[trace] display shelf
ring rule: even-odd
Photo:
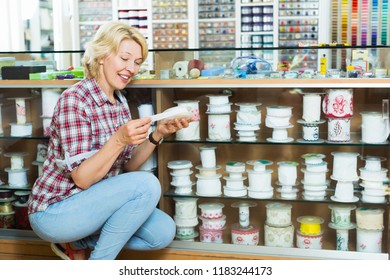
[[[1,229],[0,232],[0,238],[3,239],[23,240],[34,241],[42,241],[32,230],[28,230],[8,229]]]
[[[361,142],[360,138],[360,134],[356,133],[351,135],[351,141],[345,142],[332,142],[326,140],[327,134],[326,132],[321,132],[319,138],[325,141],[320,143],[310,141],[302,142],[296,141],[301,138],[302,138],[302,134],[300,133],[291,134],[291,136],[294,140],[290,142],[282,142],[276,143],[265,140],[271,136],[271,129],[266,127],[267,131],[261,130],[261,135],[257,137],[257,141],[241,141],[237,139],[233,134],[232,141],[219,141],[211,142],[206,139],[192,140],[175,140],[172,136],[164,140],[165,143],[169,143],[178,144],[182,143],[201,144],[226,144],[249,145],[281,145],[304,146],[310,146],[314,147],[323,146],[336,147],[334,146],[355,147],[390,147],[390,141],[376,144],[372,143],[365,143]],[[326,130],[326,126],[322,130]]]
[[[359,201],[354,203],[338,202],[331,200],[330,198],[334,193],[335,185],[333,181],[326,191],[326,198],[322,200],[306,200],[300,197],[296,199],[285,199],[278,197],[276,190],[272,198],[266,198],[260,199],[246,196],[238,197],[227,196],[223,194],[218,196],[199,196],[193,192],[189,194],[183,195],[176,194],[173,189],[170,189],[162,195],[168,198],[194,198],[208,200],[216,200],[239,201],[255,201],[272,202],[289,203],[293,202],[308,203],[313,204],[311,203],[327,204],[351,204],[355,205],[359,207],[386,207],[390,206],[390,202],[386,201],[382,203],[369,203],[361,201],[360,191],[355,191],[355,196],[359,197]],[[302,184],[298,184],[297,187],[300,193],[302,190]]]
[[[175,216],[175,199],[180,198],[196,199],[198,205],[204,202],[224,203],[227,217],[226,228],[223,232],[223,244],[209,243],[197,238],[194,242],[174,241],[170,248],[184,248],[188,250],[199,250],[207,252],[233,252],[244,255],[279,256],[283,258],[319,259],[389,259],[389,202],[387,198],[384,203],[368,203],[361,200],[360,193],[362,189],[357,184],[354,196],[359,200],[352,202],[337,202],[330,198],[335,194],[336,181],[329,179],[325,200],[305,200],[300,196],[303,189],[303,184],[298,184],[299,193],[297,199],[281,199],[274,183],[277,179],[277,162],[284,160],[299,161],[298,181],[300,182],[304,174],[300,170],[303,166],[300,158],[302,154],[311,152],[324,153],[328,164],[332,165],[332,151],[355,151],[364,156],[373,154],[390,157],[388,150],[389,143],[375,144],[368,144],[360,142],[360,111],[367,110],[381,109],[380,99],[388,97],[389,78],[362,78],[358,79],[346,78],[314,78],[280,79],[265,78],[261,79],[237,79],[225,77],[213,77],[211,78],[162,80],[150,80],[148,85],[155,88],[156,109],[158,113],[174,105],[175,100],[198,100],[200,116],[200,140],[181,141],[172,136],[167,138],[158,150],[158,176],[163,187],[163,198],[160,202],[161,209]],[[171,184],[172,177],[167,166],[168,162],[176,160],[189,160],[194,167],[200,165],[199,148],[205,146],[216,146],[217,165],[223,166],[229,161],[245,162],[251,159],[268,159],[272,161],[272,179],[274,190],[272,199],[259,199],[247,196],[234,197],[223,194],[218,196],[196,195],[196,183],[192,187],[192,192],[187,195],[177,195]],[[268,128],[262,123],[255,142],[242,142],[236,140],[233,129],[231,126],[232,139],[227,141],[207,141],[207,95],[222,94],[227,88],[231,95],[229,101],[233,104],[240,102],[254,102],[263,103],[260,107],[262,118],[265,118],[265,107],[275,104],[293,106],[293,128],[289,135],[295,139],[289,143],[272,143],[265,140],[271,135],[272,129]],[[297,123],[302,113],[302,97],[297,89],[303,92],[324,92],[329,89],[352,89],[354,93],[355,112],[351,126],[351,140],[347,143],[327,142],[327,125],[320,126],[320,138],[325,139],[324,143],[303,143],[295,141],[302,136],[302,126]],[[294,248],[279,248],[264,246],[265,205],[271,202],[287,203],[293,205],[293,224],[295,229],[300,228],[295,219],[302,215],[316,214],[324,218],[324,244],[322,250],[309,250],[297,248],[294,241]],[[385,209],[384,221],[386,225],[383,234],[383,246],[380,253],[368,254],[357,249],[357,230],[349,234],[349,251],[336,251],[336,231],[328,226],[331,216],[328,206],[332,204],[340,205],[350,203],[358,207]],[[248,201],[258,203],[254,212],[253,222],[261,226],[259,246],[241,246],[233,244],[230,234],[230,227],[238,218],[236,213],[230,209],[230,205],[238,201]],[[192,168],[191,181],[195,183],[197,170]],[[230,124],[234,123],[235,109],[230,113]],[[219,173],[223,176],[228,174],[222,167]],[[134,83],[135,87],[145,87],[142,83]],[[162,51],[159,58],[165,58]],[[186,53],[186,59],[192,56]],[[331,171],[326,175],[330,178]],[[222,186],[226,183],[221,179]]]
[[[231,244],[224,244],[202,243],[201,242],[193,243],[185,241],[175,241],[170,244],[169,248],[184,250],[210,252],[223,252],[244,255],[252,255],[263,256],[265,260],[271,257],[275,257],[279,259],[289,258],[298,259],[307,259],[338,260],[342,259],[351,260],[388,260],[389,255],[385,253],[366,253],[346,251],[322,250],[309,250],[297,248],[284,248],[260,246],[239,246]]]
[[[379,155],[387,158],[386,167],[390,158],[389,143],[377,144],[360,143],[360,111],[381,108],[381,100],[389,97],[389,78],[318,78],[278,79],[267,78],[257,79],[235,79],[229,76],[220,76],[211,78],[162,80],[156,79],[134,80],[126,89],[130,95],[139,89],[146,89],[152,93],[152,98],[157,114],[175,105],[174,101],[189,99],[199,100],[200,112],[200,140],[182,141],[176,140],[174,136],[168,137],[158,149],[158,167],[157,174],[163,189],[159,207],[173,217],[175,212],[174,198],[196,198],[199,203],[211,201],[225,204],[227,219],[227,228],[223,234],[224,244],[216,244],[197,241],[192,242],[174,241],[169,249],[239,254],[248,259],[252,256],[304,259],[389,259],[390,245],[390,205],[388,199],[383,203],[367,203],[360,200],[360,189],[355,189],[359,200],[351,204],[361,207],[385,209],[384,218],[383,244],[381,253],[368,253],[356,251],[356,232],[350,234],[350,251],[336,251],[336,234],[334,230],[327,227],[330,217],[329,205],[341,203],[329,199],[335,190],[335,181],[330,180],[326,200],[305,200],[299,197],[295,199],[281,199],[276,195],[271,199],[257,199],[250,197],[232,197],[224,195],[213,197],[197,196],[192,193],[184,196],[175,194],[170,185],[171,177],[167,169],[167,163],[172,160],[185,159],[191,161],[195,167],[199,162],[199,147],[205,145],[216,146],[218,163],[222,165],[232,160],[245,162],[252,159],[263,158],[273,161],[273,178],[272,182],[276,182],[276,163],[282,160],[297,160],[301,166],[301,155],[310,152],[320,152],[326,154],[326,161],[331,165],[333,151],[353,151],[365,155]],[[294,107],[292,122],[294,126],[290,135],[296,140],[302,137],[302,127],[296,121],[301,118],[302,102],[302,95],[297,93],[297,89],[307,92],[322,92],[328,89],[353,89],[355,109],[352,126],[352,141],[348,143],[302,143],[294,141],[289,143],[272,143],[265,140],[271,135],[271,129],[266,127],[262,122],[257,142],[245,142],[237,141],[232,128],[232,141],[207,141],[207,116],[206,112],[207,96],[211,94],[220,94],[227,90],[231,93],[231,104],[239,102],[261,102],[262,118],[265,118],[265,108],[269,105],[288,105]],[[322,250],[305,250],[298,248],[278,248],[265,246],[263,240],[263,227],[265,219],[265,205],[273,201],[293,204],[293,225],[297,228],[296,218],[302,215],[315,214],[325,218],[324,246]],[[253,221],[261,226],[260,242],[258,246],[242,246],[231,244],[230,227],[238,219],[236,211],[231,209],[231,204],[240,200],[258,203],[252,215]],[[18,93],[24,96],[34,95],[32,110],[30,115],[35,122],[39,122],[41,114],[38,89],[53,88],[67,88],[79,80],[55,80],[41,81],[19,80],[0,80],[3,100]],[[175,61],[194,59],[199,51],[222,51],[226,50],[198,50],[174,51],[173,54],[162,51],[152,51],[156,63],[154,67],[158,75],[160,69],[169,69]],[[41,123],[32,137],[10,137],[7,130],[0,138],[5,148],[11,147],[14,152],[21,147],[34,151],[38,141],[48,141],[47,137],[41,136]],[[5,238],[20,237],[19,231],[3,229],[0,233]],[[3,114],[9,119],[3,123],[4,128],[13,114],[13,103],[9,102],[7,112]],[[38,174],[35,166],[28,178],[30,185]],[[326,123],[320,129],[320,138],[326,139]],[[31,231],[26,231],[26,238],[34,238]],[[236,111],[232,111],[231,118],[232,122]],[[33,151],[28,161],[28,165],[34,155]],[[239,48],[228,51],[241,52]],[[300,180],[303,174],[299,172]],[[278,48],[271,51],[278,52]]]

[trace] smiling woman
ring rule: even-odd
[[[151,118],[132,119],[126,99],[121,92],[138,72],[140,66],[147,56],[146,40],[135,28],[120,22],[110,22],[100,27],[93,40],[88,44],[83,60],[86,77],[62,93],[55,108],[50,127],[50,148],[41,174],[33,186],[29,202],[29,217],[31,226],[38,236],[52,243],[51,247],[56,254],[64,259],[93,259],[114,259],[123,248],[138,250],[160,249],[166,247],[174,239],[176,227],[171,217],[156,207],[161,195],[161,187],[157,178],[151,173],[138,171],[164,137],[188,126],[189,120],[184,118],[158,122],[154,131],[148,136],[148,132],[151,125]]]

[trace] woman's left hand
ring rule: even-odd
[[[157,125],[156,129],[154,133],[155,139],[159,139],[164,138],[169,135],[174,133],[183,128],[189,127],[189,123],[193,120],[189,119],[181,118],[183,119],[176,119],[170,120],[166,122],[164,120],[157,123]]]

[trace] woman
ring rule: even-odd
[[[126,99],[120,92],[131,80],[147,57],[147,46],[144,37],[135,29],[123,23],[111,22],[100,27],[95,37],[87,46],[83,61],[86,78],[67,89],[63,92],[55,108],[50,128],[51,135],[47,158],[44,164],[42,174],[34,184],[29,201],[29,217],[32,228],[42,239],[52,242],[51,246],[54,252],[63,259],[86,259],[91,249],[89,259],[115,259],[123,248],[138,250],[160,249],[165,247],[173,240],[175,233],[175,223],[167,214],[156,208],[161,194],[161,187],[157,178],[152,173],[136,171],[152,153],[162,138],[184,127],[188,127],[188,121],[184,119],[158,123],[155,130],[148,136],[151,121],[150,117],[132,120]]]

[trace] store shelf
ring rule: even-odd
[[[201,242],[173,241],[168,248],[184,250],[208,252],[221,252],[244,255],[248,256],[252,255],[263,256],[266,260],[267,256],[282,259],[291,258],[300,259],[343,260],[389,260],[389,254],[383,253],[367,253],[348,251],[320,250],[311,250],[296,248],[284,248],[260,246],[247,246],[228,244],[202,243]]]
[[[386,78],[376,78],[354,79],[345,78],[335,79],[328,78],[320,79],[229,79],[215,78],[202,79],[183,79],[161,80],[157,79],[147,80],[134,80],[126,87],[143,88],[222,88],[235,88],[239,87],[254,88],[276,88],[274,87],[283,88],[341,88],[388,88],[390,81],[390,79]],[[30,80],[0,80],[0,88],[51,88],[56,87],[65,88],[79,81],[77,80],[46,80],[42,81]]]

